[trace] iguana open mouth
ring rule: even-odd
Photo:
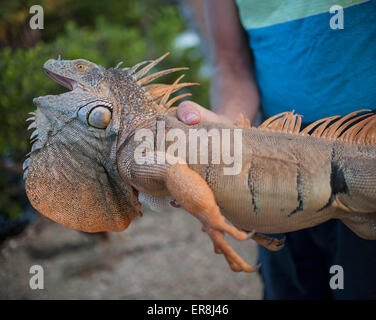
[[[57,74],[52,72],[49,70],[45,68],[44,67],[44,71],[48,77],[49,77],[58,83],[62,85],[68,89],[71,90],[77,89],[78,85],[77,81],[74,80]]]

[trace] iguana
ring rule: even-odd
[[[177,120],[174,109],[170,107],[179,99],[190,94],[186,93],[170,98],[173,93],[194,83],[180,83],[181,76],[172,84],[149,84],[159,77],[186,68],[174,68],[147,75],[150,70],[165,58],[167,54],[155,60],[145,61],[129,68],[114,67],[108,69],[83,59],[73,60],[50,59],[44,65],[46,75],[71,90],[63,94],[42,96],[32,100],[37,107],[28,120],[33,121],[28,128],[36,129],[31,136],[33,149],[24,163],[26,192],[33,207],[42,214],[65,226],[88,232],[121,231],[128,227],[133,218],[140,215],[141,200],[159,208],[169,200],[174,205],[178,204],[202,222],[203,230],[210,236],[216,253],[223,253],[232,270],[250,272],[258,269],[245,262],[223,238],[226,233],[240,240],[252,239],[272,250],[280,249],[284,242],[259,233],[283,233],[310,227],[333,218],[340,219],[359,236],[366,239],[376,239],[376,114],[366,110],[357,111],[343,117],[331,117],[320,120],[301,130],[301,116],[291,112],[286,112],[270,118],[257,128],[253,127],[243,118],[234,126],[223,126],[215,123],[203,122],[194,126],[188,126]],[[202,129],[209,132],[213,129],[227,130],[232,138],[241,131],[241,171],[234,175],[224,175],[226,165],[223,161],[215,164],[213,155],[214,139],[208,139],[208,164],[190,163],[188,158],[165,152],[175,141],[164,141],[164,149],[156,145],[157,127],[162,121],[166,132],[177,129],[188,137],[190,129]],[[153,133],[149,150],[139,152],[138,148],[146,142],[136,138],[141,129]],[[235,152],[236,143],[221,136],[222,148],[230,148],[230,152]],[[228,224],[224,216],[233,224]],[[140,163],[141,157],[146,163]]]

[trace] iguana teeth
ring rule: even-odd
[[[31,117],[30,117],[24,121],[27,121],[25,122],[31,121],[35,121],[35,117],[33,116]]]
[[[23,170],[27,169],[29,165],[30,161],[30,159],[26,159],[23,164]]]
[[[29,130],[35,128],[36,128],[36,124],[37,123],[33,122],[28,126],[27,130]]]
[[[38,130],[35,130],[32,134],[30,138],[30,140],[31,140],[36,137],[38,136]]]
[[[23,180],[25,180],[28,174],[28,170],[25,170],[23,176]]]

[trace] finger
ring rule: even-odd
[[[225,117],[217,114],[205,108],[194,102],[190,101],[184,101],[178,105],[177,114],[179,119],[185,123],[190,125],[198,123],[201,121],[210,122],[214,122],[223,124],[228,125],[232,125],[232,121]]]
[[[200,112],[197,107],[199,105],[193,102],[189,101],[184,101],[178,105],[177,112],[178,119],[185,123],[186,124],[191,125],[199,123],[201,120],[201,116]]]

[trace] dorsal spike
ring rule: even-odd
[[[373,120],[376,118],[376,114],[371,115],[365,119],[359,122],[354,125],[349,129],[341,136],[341,140],[345,142],[352,143],[350,144],[360,142],[357,136],[361,131],[367,127],[367,124],[372,123],[372,124],[374,128],[374,124]]]
[[[147,84],[152,81],[162,76],[175,72],[183,70],[187,70],[190,69],[185,67],[182,67],[178,68],[173,68],[165,70],[160,71],[145,77],[138,80],[137,83],[142,86]]]
[[[239,118],[240,119],[236,119],[233,121],[233,125],[240,128],[244,129],[248,129],[251,128],[251,124],[249,119],[244,117],[243,113],[240,113]]]
[[[138,79],[140,79],[142,77],[151,69],[161,61],[167,56],[171,53],[167,52],[166,53],[157,59],[153,61],[148,65],[143,68],[135,74],[135,78]]]
[[[169,84],[150,84],[148,85],[143,87],[153,98],[153,100],[156,100],[164,95],[169,89],[171,85]]]
[[[134,74],[137,70],[137,69],[143,65],[147,64],[145,63],[150,63],[153,61],[151,60],[145,60],[147,61],[143,61],[137,64],[130,68],[125,68],[121,69],[124,71],[127,70],[130,75]]]
[[[281,117],[282,116],[286,115],[289,112],[285,112],[278,114],[271,117],[264,121],[259,127],[260,128],[267,128],[269,125],[270,124],[275,120]]]
[[[27,130],[34,129],[36,128],[36,124],[34,120],[28,127]]]
[[[376,121],[376,117],[370,117],[371,119],[366,126],[363,127],[358,133],[356,138],[356,142],[361,143],[368,145],[371,140],[372,136],[368,134],[374,129],[375,129]]]
[[[340,135],[341,133],[346,127],[349,123],[350,122],[346,122],[346,126],[344,128],[340,127],[345,121],[360,113],[360,112],[367,111],[371,111],[367,109],[362,109],[364,110],[359,110],[351,113],[343,117],[334,123],[330,126],[325,131],[322,135],[324,137],[335,138],[335,137]],[[336,130],[339,129],[338,131]]]
[[[308,135],[318,138],[332,140],[339,140],[351,144],[356,143],[364,145],[376,145],[376,113],[367,109],[363,109],[351,113],[343,117],[335,116],[324,118],[316,121],[300,131],[302,119],[300,115],[294,113],[294,111],[281,113],[271,117],[259,126],[258,129],[269,129],[280,132],[298,134],[303,136]],[[362,111],[367,113],[359,115]],[[234,124],[238,124],[238,120]]]
[[[301,122],[301,118],[302,116],[298,114],[295,114],[293,110],[291,116],[290,114],[290,119],[288,127],[286,132],[291,133],[295,133],[297,130],[299,133]]]
[[[293,130],[293,133],[299,133],[301,129],[302,117],[301,115],[297,115],[297,120],[295,126]]]
[[[348,121],[339,127],[331,137],[328,133],[328,137],[331,138],[335,139],[339,137],[346,129],[347,128],[353,123],[357,121],[370,115],[370,113],[368,113],[354,118]]]
[[[234,121],[234,125],[238,126],[236,127],[244,128],[244,118],[245,120],[243,113],[240,113],[239,115],[239,119],[238,119]]]
[[[324,118],[319,120],[318,120],[309,125],[304,129],[300,132],[303,135],[309,134],[310,131],[318,125],[326,121],[329,118]]]
[[[144,87],[147,92],[152,95],[154,101],[158,100],[160,98],[166,94],[171,88],[172,85],[162,84],[151,84]],[[199,85],[199,83],[195,83],[183,82],[185,83],[180,83],[175,85],[171,94],[185,87],[190,86]]]
[[[281,131],[283,132],[284,125],[286,122],[286,121],[288,118],[289,113],[286,113],[283,117],[279,119],[274,121],[269,125],[270,129],[276,130],[277,131]]]
[[[326,122],[325,120],[319,127],[315,129],[311,135],[311,136],[320,137],[321,135],[330,123],[334,120],[340,118],[340,116],[334,116],[326,118]]]
[[[285,132],[289,133],[293,133],[294,131],[295,126],[296,124],[296,120],[298,116],[299,115],[293,114],[288,118],[285,128]]]
[[[289,129],[290,124],[293,119],[294,116],[292,114],[294,113],[292,112],[285,116],[285,122],[284,122],[282,127],[281,130],[283,132],[288,132],[288,127]]]
[[[32,133],[30,137],[31,142],[33,142],[33,139],[37,137],[38,135],[38,131],[36,128]]]
[[[284,132],[289,133],[298,133],[300,129],[301,123],[301,115],[296,114],[295,115],[294,110],[290,112],[286,112],[278,114],[268,119],[262,123],[259,127],[259,128],[266,129],[270,129],[276,131]]]
[[[181,75],[178,79],[176,79],[174,83],[171,85],[169,89],[162,98],[162,99],[159,105],[162,106],[164,106],[168,100],[173,91],[175,87],[178,83],[184,76],[185,75]]]
[[[115,67],[115,69],[118,69],[123,63],[123,61],[120,61]]]
[[[356,134],[360,131],[361,127],[367,123],[368,121],[368,119],[364,119],[349,129],[340,137],[342,141],[349,143],[352,143]]]
[[[171,106],[177,101],[185,97],[191,96],[193,94],[189,93],[184,93],[186,94],[182,94],[175,97],[169,100],[165,106],[166,108],[170,108],[170,106]]]

